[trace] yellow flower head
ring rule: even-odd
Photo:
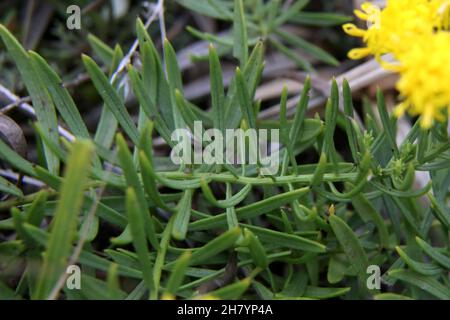
[[[422,115],[421,120],[421,126],[424,128],[430,128],[434,120],[441,121],[445,121],[446,117],[445,111],[450,109],[450,32],[439,32],[429,36],[424,36],[413,45],[407,53],[403,54],[401,58],[400,79],[397,84],[397,88],[401,95],[405,100],[399,105],[395,111],[396,116],[401,116],[406,110],[413,115]]]
[[[448,16],[448,0],[388,0],[383,11],[371,3],[367,2],[362,5],[361,10],[355,10],[355,15],[361,19],[367,21],[368,25],[367,30],[360,29],[353,24],[346,24],[342,27],[346,33],[352,36],[361,37],[367,47],[354,49],[349,52],[350,59],[359,59],[371,54],[373,55],[380,61],[382,54],[392,53],[396,57],[408,50],[411,44],[415,42],[416,37],[420,35],[432,34],[436,29],[444,25],[444,15]]]
[[[429,129],[435,120],[444,121],[450,112],[450,0],[387,0],[386,7],[382,10],[370,3],[364,3],[360,10],[355,10],[355,15],[368,22],[368,30],[360,29],[351,23],[343,26],[345,32],[350,35],[362,38],[367,47],[354,49],[349,52],[349,57],[353,59],[359,59],[372,54],[384,68],[399,72],[400,76],[397,86],[403,101],[395,110],[396,116],[402,116],[406,110],[413,115],[421,115],[421,126]],[[396,61],[395,65],[382,61],[381,56],[390,53]]]

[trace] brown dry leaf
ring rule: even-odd
[[[12,119],[6,115],[0,114],[0,138],[22,157],[26,157],[27,149],[27,144],[22,130],[18,124]]]

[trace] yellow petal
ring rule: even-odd
[[[349,23],[343,25],[343,29],[348,35],[356,37],[364,37],[367,31],[362,29],[360,29],[353,24]]]
[[[356,60],[361,59],[371,54],[371,52],[370,48],[354,48],[356,49],[352,49],[348,54],[348,57],[351,59]]]
[[[433,107],[431,106],[427,106],[424,111],[421,117],[421,127],[425,129],[427,129],[431,128],[434,119],[433,115],[434,115]]]
[[[370,2],[366,2],[361,5],[362,10],[369,14],[369,15],[378,13],[380,10],[377,6]]]
[[[353,11],[354,13],[359,19],[367,21],[369,19],[369,15],[368,15],[360,10],[356,9]]]
[[[397,105],[394,110],[394,116],[397,118],[401,118],[404,114],[407,109],[408,109],[409,103],[405,101]]]

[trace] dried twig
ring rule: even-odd
[[[137,49],[139,44],[138,39],[136,39],[128,52],[121,61],[118,66],[115,72],[111,75],[110,83],[114,83],[114,82],[118,76],[125,68],[130,62],[133,55]],[[154,8],[151,15],[144,24],[145,28],[148,28],[155,19],[157,18],[161,19],[163,9],[164,5],[164,0],[158,0],[158,2]],[[165,28],[160,30],[164,33],[164,38],[165,36]],[[163,26],[163,22],[159,24]]]
[[[36,116],[34,108],[29,104],[27,103],[21,102],[21,98],[16,95],[6,88],[0,84],[0,97],[1,97],[11,104],[18,104],[17,107],[28,115],[34,118]],[[61,126],[58,125],[58,133],[69,141],[74,141],[75,139],[74,135],[72,134]]]

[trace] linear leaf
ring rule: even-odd
[[[216,50],[213,45],[210,45],[209,50],[209,62],[210,74],[211,96],[211,105],[213,117],[214,127],[222,131],[223,132],[225,128],[224,120],[224,110],[225,96],[223,84],[223,79],[222,70],[219,58]]]
[[[287,42],[292,45],[303,50],[319,60],[333,66],[339,66],[339,61],[330,54],[321,48],[314,45],[291,33],[286,32],[280,29],[279,29],[274,32]]]
[[[155,228],[151,216],[149,215],[148,206],[143,187],[140,181],[133,161],[132,156],[124,139],[121,134],[118,134],[116,140],[118,147],[118,158],[125,176],[128,185],[132,187],[136,195],[136,196],[140,210],[141,218],[144,223],[144,226],[146,231],[146,235],[148,239],[154,248],[158,248],[158,242],[156,236]]]
[[[247,228],[256,234],[260,238],[266,242],[267,242],[294,249],[310,252],[316,252],[318,253],[326,251],[326,247],[323,245],[315,241],[299,236],[273,230],[268,229],[245,224],[242,225]]]
[[[69,158],[58,204],[55,211],[50,236],[44,258],[44,263],[41,270],[37,289],[34,295],[35,299],[42,299],[47,297],[58,279],[65,271],[66,264],[70,254],[71,243],[75,234],[78,214],[82,205],[85,182],[90,170],[91,158],[94,150],[93,145],[88,141],[82,140],[78,140],[74,144]]]
[[[244,219],[250,219],[279,208],[284,204],[289,203],[305,194],[309,192],[310,189],[306,187],[270,197],[243,207],[237,208],[236,211],[236,215],[239,220]],[[227,219],[226,213],[222,213],[210,218],[202,219],[191,223],[190,230],[203,230],[222,226],[226,223]]]
[[[388,275],[396,279],[406,282],[423,290],[426,291],[439,299],[448,300],[450,299],[450,289],[440,283],[434,278],[429,276],[425,276],[414,272],[400,269],[389,271]]]
[[[102,110],[100,117],[99,123],[96,130],[94,139],[96,144],[108,149],[110,148],[114,140],[114,137],[118,127],[118,122],[114,115],[107,106],[103,105]],[[109,74],[110,78],[123,58],[123,52],[118,44],[115,48],[112,63]],[[117,80],[112,83],[116,87]]]
[[[360,242],[350,227],[340,218],[334,214],[330,216],[329,221],[332,229],[342,248],[347,256],[348,260],[353,264],[355,268],[358,272],[360,276],[364,276],[366,273],[367,267],[369,263],[367,256],[362,247]]]
[[[188,188],[184,193],[180,201],[177,206],[175,214],[175,219],[172,232],[172,236],[177,240],[185,240],[191,215],[192,205],[193,190]]]
[[[208,259],[229,248],[233,246],[237,240],[241,236],[241,232],[240,228],[235,228],[225,232],[221,235],[210,241],[205,245],[194,252],[193,252],[190,265],[196,265],[200,264]]]
[[[178,289],[181,285],[186,273],[186,270],[189,265],[190,261],[192,255],[190,251],[187,251],[177,260],[174,267],[171,272],[166,288],[166,292],[165,295],[169,297],[173,297],[177,294]]]
[[[111,111],[126,133],[135,144],[139,144],[139,134],[133,121],[128,113],[124,104],[117,92],[109,82],[107,78],[95,62],[90,57],[83,55],[82,59],[87,70],[94,84],[105,103],[105,106]]]
[[[144,280],[150,291],[154,290],[154,284],[152,276],[152,268],[150,256],[147,245],[146,237],[145,222],[143,219],[141,212],[141,208],[139,204],[139,201],[133,189],[128,187],[126,197],[126,204],[129,223],[131,233],[134,247],[138,256]]]
[[[29,53],[32,62],[37,70],[41,75],[46,84],[48,90],[60,114],[74,135],[83,138],[89,138],[89,133],[77,108],[72,98],[66,88],[62,85],[62,81],[56,73],[41,56],[34,52]]]
[[[2,25],[0,25],[0,34],[11,56],[14,60],[18,68],[27,89],[32,99],[34,109],[38,120],[41,124],[42,128],[46,131],[53,141],[58,142],[58,129],[57,118],[54,106],[45,85],[40,78],[39,74],[33,66],[28,55],[20,44],[8,30]],[[44,146],[44,150],[47,167],[51,173],[57,174],[59,171],[59,160],[48,147]]]
[[[244,9],[243,0],[234,0],[234,12],[233,35],[234,45],[233,52],[233,56],[240,60],[240,64],[243,68],[247,64],[248,58],[248,43],[247,26]]]
[[[450,258],[441,253],[435,248],[431,246],[419,237],[416,237],[416,241],[418,244],[425,252],[428,255],[445,268],[450,270]]]
[[[14,195],[18,197],[22,197],[23,195],[22,191],[18,188],[15,185],[4,178],[0,176],[0,191],[3,192],[8,193],[12,195]]]
[[[419,262],[415,260],[408,256],[404,250],[403,250],[398,246],[396,246],[396,251],[409,267],[416,272],[422,274],[426,276],[435,276],[441,273],[442,273],[443,270],[436,266],[436,265]]]

